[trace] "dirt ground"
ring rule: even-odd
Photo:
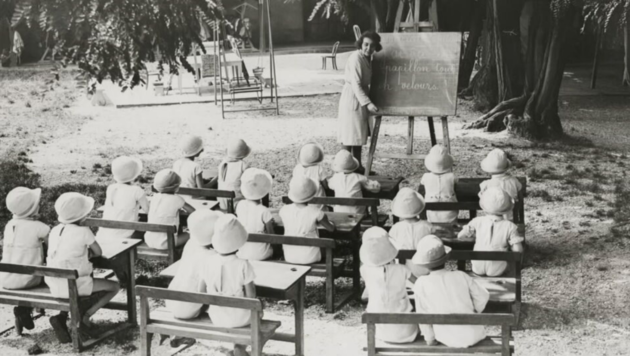
[[[478,163],[493,147],[501,147],[509,153],[514,164],[513,175],[528,176],[526,207],[526,237],[529,249],[523,272],[523,307],[521,324],[514,332],[517,355],[630,355],[630,239],[620,223],[624,218],[619,211],[628,203],[626,176],[630,146],[630,105],[627,97],[565,96],[559,103],[564,127],[569,137],[561,142],[542,144],[508,137],[505,133],[495,134],[461,130],[461,125],[477,117],[467,102],[460,102],[458,117],[449,120],[456,174],[461,177],[483,176]],[[124,109],[90,106],[86,98],[75,93],[69,73],[64,75],[60,84],[53,84],[55,89],[42,96],[41,76],[33,76],[27,90],[0,90],[0,152],[5,159],[20,158],[40,176],[43,187],[72,182],[106,185],[112,181],[105,168],[115,157],[123,154],[137,156],[145,163],[144,178],[149,182],[158,170],[169,167],[177,157],[177,140],[185,134],[193,133],[203,136],[206,148],[201,161],[206,168],[219,164],[227,139],[240,136],[251,145],[254,153],[246,160],[252,165],[269,170],[276,178],[272,194],[272,204],[279,205],[279,197],[285,194],[298,147],[309,140],[320,142],[326,150],[325,164],[329,170],[332,158],[339,148],[335,134],[337,96],[325,96],[280,100],[281,116],[269,112],[233,113],[221,120],[219,111],[213,104]],[[354,302],[332,315],[323,312],[323,285],[320,279],[308,278],[306,304],[306,355],[362,355],[366,339],[365,327],[359,321],[364,306]],[[24,355],[27,348],[36,343],[49,355],[71,354],[71,347],[57,343],[45,317],[36,322],[36,329],[21,338],[9,332],[0,338],[0,355]],[[407,178],[403,185],[416,187],[425,169],[421,162],[378,159],[375,163],[375,172]],[[407,126],[404,119],[390,118],[385,121],[377,151],[392,153],[404,151]],[[138,355],[139,342],[137,330],[113,338],[85,353],[96,355]],[[228,351],[225,345],[199,342],[180,355],[221,355]],[[265,316],[283,321],[283,328],[290,328],[292,315],[288,306],[273,302]],[[425,120],[419,119],[416,125],[415,151],[426,152],[429,146]],[[94,318],[101,328],[123,320],[121,312],[99,311]],[[264,349],[266,355],[290,355],[292,348],[286,344],[271,342]],[[0,307],[0,314],[6,317],[0,326],[11,324],[11,308]],[[172,349],[154,343],[154,355],[172,354]],[[383,202],[382,208],[388,211],[390,202]],[[141,278],[152,279],[150,271]],[[240,107],[254,104],[236,103]]]

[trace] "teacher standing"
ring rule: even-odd
[[[361,157],[362,148],[367,142],[369,127],[368,123],[370,112],[378,112],[378,108],[372,103],[368,95],[372,75],[371,58],[374,52],[378,52],[382,49],[380,36],[376,33],[371,31],[365,31],[355,43],[357,50],[350,55],[345,66],[345,81],[340,98],[338,116],[338,140],[345,149],[350,152],[361,163],[357,173],[364,173]]]

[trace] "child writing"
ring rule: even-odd
[[[419,218],[420,213],[424,210],[425,204],[423,197],[417,192],[410,188],[405,187],[398,192],[392,203],[392,213],[396,216],[400,218],[400,221],[393,225],[389,233],[395,247],[399,250],[415,250],[419,241],[425,236],[431,234],[432,226],[430,223]]]
[[[317,185],[317,197],[325,197],[326,195],[324,185],[326,177],[323,166],[319,164],[325,159],[323,149],[319,144],[311,142],[306,144],[301,147],[298,153],[298,162],[294,168],[293,173],[293,177],[300,176],[304,176],[313,180]],[[323,208],[323,205],[312,205],[318,207]]]
[[[189,292],[200,292],[199,288],[202,278],[201,271],[207,260],[211,259],[216,253],[212,248],[213,237],[215,230],[216,222],[223,213],[206,209],[194,211],[189,217],[187,221],[190,232],[190,240],[184,248],[182,256],[179,263],[179,267],[175,275],[168,288],[174,290]],[[166,303],[167,308],[172,312],[174,317],[180,319],[193,319],[199,316],[202,310],[202,305],[193,303],[168,300]]]
[[[50,232],[47,259],[47,265],[50,267],[76,270],[79,277],[76,281],[79,296],[89,296],[100,291],[102,295],[90,308],[86,310],[81,321],[81,329],[85,333],[85,328],[91,325],[90,318],[96,311],[107,304],[118,292],[120,288],[118,283],[110,280],[92,278],[92,264],[89,260],[90,257],[97,257],[102,255],[102,250],[90,228],[79,224],[87,218],[94,206],[94,200],[79,193],[72,192],[62,194],[55,203],[55,208],[60,224],[54,227]],[[60,342],[65,343],[72,341],[66,324],[68,313],[62,311],[59,315],[50,317],[50,322]],[[52,296],[59,298],[69,298],[68,284],[66,279],[46,277],[44,279],[50,290]]]
[[[345,150],[340,150],[335,157],[332,169],[336,172],[328,181],[329,188],[335,191],[335,197],[363,198],[362,188],[375,193],[380,191],[380,186],[379,182],[370,180],[365,176],[355,172],[360,166],[359,161],[353,157],[351,153]],[[358,214],[363,214],[366,210],[366,206],[334,206],[334,212],[344,212]]]
[[[236,214],[239,220],[244,226],[248,233],[261,233],[274,234],[274,221],[271,212],[268,208],[261,204],[261,199],[271,191],[272,183],[272,176],[265,170],[254,168],[249,168],[243,174],[241,178],[241,191],[245,199],[239,203],[236,209]],[[273,250],[270,244],[253,242],[248,242],[238,250],[237,256],[242,259],[249,260],[264,260],[270,258],[273,254]]]
[[[416,254],[412,257],[412,262],[420,267],[430,269],[430,274],[418,277],[413,287],[416,311],[425,314],[470,314],[479,313],[483,311],[489,299],[489,292],[463,271],[449,271],[444,268],[450,251],[450,247],[445,247],[440,239],[434,236],[427,236],[419,242]],[[449,347],[464,348],[474,345],[486,337],[483,325],[421,325],[420,329],[428,346],[434,346],[439,342]]]
[[[201,283],[200,290],[208,294],[232,297],[256,298],[256,291],[254,283],[255,275],[253,268],[249,262],[236,256],[237,251],[247,242],[247,231],[233,214],[225,214],[217,219],[215,226],[215,233],[212,241],[216,254],[208,260],[202,272],[203,277]],[[214,325],[221,327],[237,328],[246,326],[250,324],[251,310],[210,305],[208,311],[211,320]],[[245,345],[234,344],[234,356],[248,356]]]
[[[103,219],[135,222],[139,220],[139,208],[148,213],[149,205],[145,192],[141,187],[132,184],[140,174],[142,170],[142,162],[138,159],[122,156],[115,159],[112,163],[111,168],[115,183],[108,186],[106,194],[106,199],[103,214]],[[97,233],[97,238],[129,238],[133,235],[134,231],[130,230],[100,228]]]
[[[518,231],[518,227],[511,221],[504,219],[504,215],[513,208],[513,202],[508,193],[499,188],[492,187],[484,191],[480,198],[480,206],[486,215],[474,218],[459,232],[458,239],[475,239],[474,251],[506,251],[523,252],[523,248],[522,243],[524,239]],[[472,261],[472,271],[478,275],[495,277],[503,274],[507,268],[507,261]]]
[[[279,214],[285,228],[285,235],[291,236],[315,238],[319,238],[318,229],[318,223],[327,230],[332,232],[336,229],[334,225],[320,208],[309,205],[307,203],[317,195],[317,185],[312,179],[298,176],[293,178],[290,183],[288,196],[294,204],[285,205],[280,209]],[[322,259],[320,248],[308,246],[283,245],[284,257],[287,262],[299,264],[309,264],[318,262]]]
[[[488,188],[495,187],[503,189],[511,198],[514,202],[518,202],[518,195],[522,188],[520,181],[515,177],[511,176],[507,171],[511,166],[511,162],[504,151],[500,149],[494,149],[482,160],[481,165],[482,170],[491,175],[491,179],[483,181],[480,185],[480,197]],[[513,220],[513,213],[511,210],[505,214],[505,219],[509,220]]]
[[[201,165],[194,160],[204,151],[202,137],[189,135],[183,138],[180,144],[180,150],[183,157],[175,161],[173,165],[173,171],[179,175],[181,179],[181,187],[194,188],[202,188],[204,187],[202,175],[203,171]]]
[[[6,198],[6,204],[8,209],[13,215],[12,219],[7,223],[4,232],[2,263],[39,266],[44,266],[44,255],[42,242],[47,242],[50,229],[47,225],[37,220],[41,195],[41,189],[30,189],[23,187],[17,187],[10,191]],[[41,285],[42,277],[20,274],[0,273],[0,287],[9,290],[19,290],[32,288]],[[31,316],[33,308],[18,306],[13,309],[17,334],[21,335],[23,328],[31,330],[35,327]]]
[[[425,188],[425,198],[427,202],[457,202],[454,186],[458,180],[452,172],[453,160],[451,156],[442,145],[434,145],[425,158],[425,166],[430,173],[425,173],[421,179],[421,183]],[[458,211],[427,211],[427,221],[434,223],[452,223],[456,222],[458,215]]]
[[[243,199],[240,189],[240,180],[243,173],[248,167],[246,163],[242,160],[250,154],[251,150],[249,146],[241,139],[234,139],[229,142],[226,152],[226,158],[218,165],[218,189],[223,190],[230,190],[235,192],[235,204],[236,204]],[[228,206],[228,198],[219,198],[220,207],[222,210],[226,210]]]
[[[360,257],[362,264],[360,271],[365,283],[369,299],[366,311],[372,313],[407,313],[412,311],[412,306],[408,297],[406,287],[407,280],[415,281],[415,277],[405,265],[393,263],[398,251],[390,241],[390,238],[385,230],[379,227],[372,227],[364,232],[362,239],[363,243],[360,249]],[[389,324],[385,325],[377,325],[377,337],[384,341],[392,343],[407,343],[415,341],[418,331],[417,325],[407,324]]]
[[[191,206],[180,196],[174,193],[179,189],[181,178],[173,171],[169,169],[165,169],[158,172],[155,176],[153,186],[158,193],[154,194],[151,200],[148,216],[148,222],[158,224],[174,225],[179,228],[179,212],[182,208],[191,214],[195,209]],[[168,249],[167,236],[165,232],[145,232],[145,241],[148,246],[152,248],[164,250]],[[176,233],[175,240],[176,247],[183,244],[187,241],[177,239]]]

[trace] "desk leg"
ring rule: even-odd
[[[443,132],[443,145],[446,147],[448,154],[451,154],[450,140],[449,133],[447,117],[443,116],[444,117],[441,117]]]
[[[298,283],[298,288],[297,299],[294,304],[295,312],[295,356],[304,356],[304,308],[305,276],[300,279]]]
[[[433,117],[427,117],[431,142],[431,146],[435,146],[437,143],[434,126]]]
[[[369,151],[367,164],[365,168],[366,175],[369,175],[372,169],[372,165],[379,134],[382,116],[375,116],[375,122],[373,131],[371,134],[371,138],[370,147]]]
[[[360,251],[361,241],[360,230],[357,226],[356,231],[356,235],[353,241],[353,278],[353,291],[356,295],[355,296],[360,300],[361,293],[360,282]]]
[[[129,323],[132,325],[137,325],[136,305],[135,284],[135,270],[136,248],[129,250],[128,257],[129,268],[127,288],[127,307]]]

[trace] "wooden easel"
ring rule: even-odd
[[[437,29],[437,5],[435,0],[429,0],[431,3],[429,11],[429,17],[430,21],[420,21],[420,0],[415,0],[408,12],[407,19],[412,21],[401,22],[405,1],[401,0],[398,9],[395,22],[395,32],[405,31],[407,29],[413,29],[413,32],[431,32]],[[415,116],[408,116],[408,138],[406,154],[380,154],[379,157],[386,158],[423,160],[426,155],[413,154],[413,146],[415,123]],[[371,139],[366,168],[366,175],[370,174],[373,162],[381,124],[382,116],[375,116],[375,121],[373,130],[371,134]],[[442,116],[441,119],[443,131],[443,143],[450,155],[450,140],[448,126],[447,116]],[[434,126],[433,117],[429,116],[427,119],[432,147],[437,144]]]

